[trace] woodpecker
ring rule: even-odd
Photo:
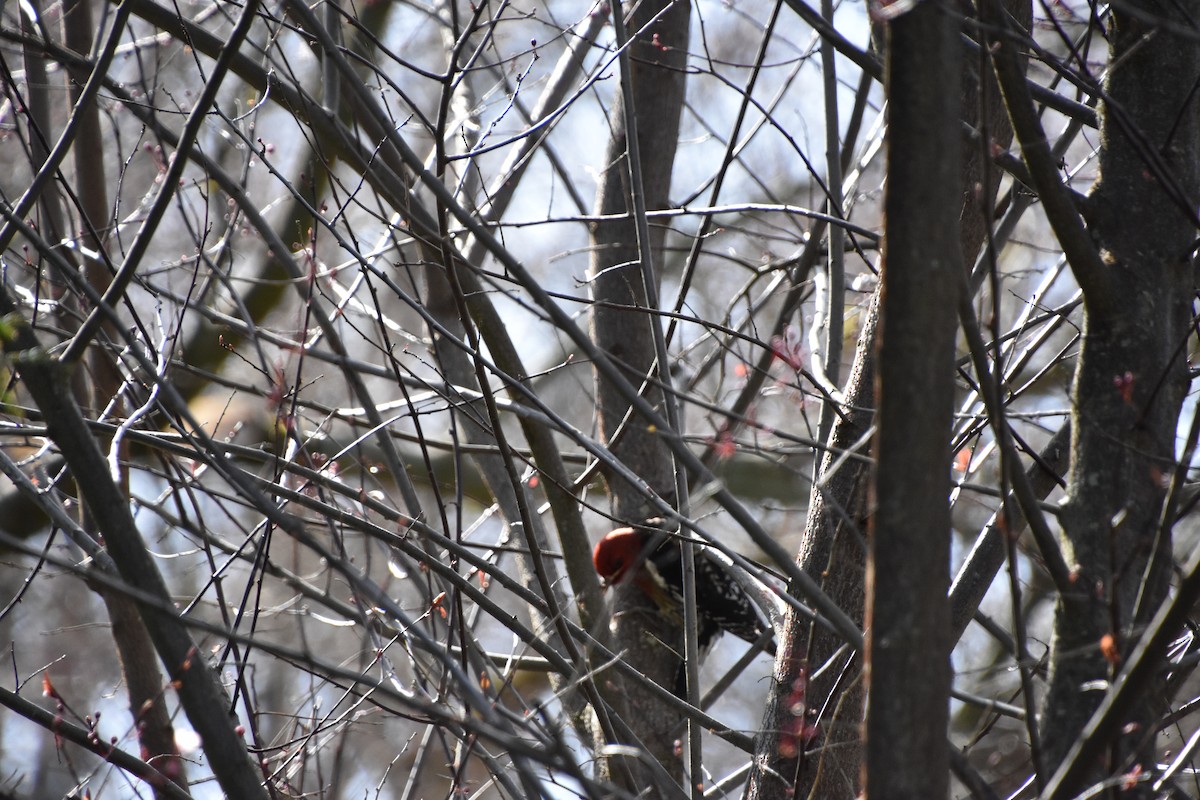
[[[593,561],[595,569],[606,585],[629,581],[651,599],[666,618],[682,627],[683,621],[683,584],[681,546],[676,538],[667,537],[654,546],[655,531],[648,527],[622,527],[612,531],[599,541],[594,550]],[[768,628],[751,598],[730,571],[739,568],[720,560],[706,548],[697,547],[695,551],[696,597],[699,626],[697,642],[699,650],[706,651],[720,632],[727,631],[752,644],[757,643]],[[774,650],[774,637],[768,641],[767,649]],[[654,525],[662,520],[650,520],[645,525]]]

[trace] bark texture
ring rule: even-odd
[[[646,209],[667,208],[685,87],[684,67],[688,40],[690,3],[653,0],[630,4],[626,26],[630,35],[634,116]],[[665,228],[651,228],[648,254],[639,251],[636,222],[631,218],[594,223],[589,271],[593,296],[592,333],[595,344],[628,371],[628,378],[654,407],[662,408],[662,392],[646,378],[656,379],[659,373],[651,325],[657,325],[641,269],[643,256],[661,269]],[[650,681],[673,688],[683,650],[682,630],[662,617],[643,593],[631,586],[618,585],[612,589],[611,646]],[[602,440],[654,493],[671,500],[675,497],[673,462],[657,431],[635,414],[615,386],[597,375],[596,396]],[[629,721],[638,747],[677,777],[682,774],[677,742],[682,732],[679,717],[632,684],[608,671],[606,695],[620,698],[619,716]],[[626,105],[617,99],[610,122],[612,128],[595,213],[610,216],[632,212]],[[629,524],[654,516],[642,487],[608,474],[609,493],[614,517]],[[635,759],[624,758],[618,767],[611,758],[601,760],[600,773],[635,793],[645,789],[648,774]]]
[[[688,37],[690,4],[667,0],[633,4],[627,23],[630,36],[638,37],[631,47],[634,102],[646,209],[655,210],[668,207],[670,183],[679,135],[679,121],[686,86],[684,68]],[[608,219],[591,225],[592,251],[589,267],[593,298],[592,329],[594,342],[618,364],[626,368],[630,382],[642,388],[643,396],[658,409],[662,407],[662,392],[644,381],[658,372],[651,326],[659,323],[650,310],[643,278],[636,225],[633,219]],[[655,491],[667,497],[674,494],[670,452],[643,420],[629,415],[629,404],[613,384],[597,377],[597,397],[603,441],[617,457],[631,467]],[[631,212],[625,106],[617,99],[610,122],[611,134],[595,209],[596,215],[619,215]],[[609,475],[609,488],[617,518],[637,522],[655,515],[645,498],[643,488]],[[651,225],[648,256],[658,270],[662,270],[665,227]]]
[[[859,794],[862,757],[861,728],[865,694],[861,678],[861,663],[834,633],[789,613],[780,645],[773,678],[775,682],[755,748],[755,762],[747,789],[747,800],[774,798],[854,798]],[[857,623],[863,620],[870,465],[858,459],[841,458],[842,452],[853,447],[861,455],[869,451],[865,438],[874,420],[875,342],[878,308],[878,294],[869,305],[845,390],[846,403],[835,423],[812,493],[806,525],[797,561]],[[962,115],[983,137],[963,150],[960,162],[964,181],[959,231],[964,263],[973,264],[990,226],[1001,171],[991,164],[992,150],[1006,150],[1014,138],[995,80],[976,56],[965,61],[962,88]],[[1005,4],[1015,23],[1028,29],[1033,16],[1029,0],[1014,0]]]
[[[1042,738],[1046,744],[1045,765],[1052,770],[1061,762],[1104,694],[1084,690],[1087,682],[1111,678],[1169,589],[1171,559],[1170,521],[1160,521],[1167,480],[1175,460],[1175,434],[1182,402],[1188,383],[1185,344],[1190,328],[1196,198],[1200,187],[1200,121],[1194,89],[1200,74],[1200,53],[1194,44],[1144,20],[1164,17],[1182,26],[1200,14],[1196,1],[1168,6],[1138,3],[1113,9],[1110,26],[1110,68],[1102,110],[1100,174],[1088,200],[1089,220],[1105,271],[1101,275],[1077,276],[1085,287],[1083,338],[1073,386],[1073,433],[1068,494],[1062,506],[1062,544],[1076,590],[1061,597],[1056,612]],[[1157,679],[1131,717],[1109,763],[1098,768],[1128,772],[1139,761],[1146,770],[1154,769],[1152,725],[1165,708]]]
[[[956,226],[961,204],[959,81],[962,57],[958,17],[950,1],[923,3],[888,24],[886,87],[890,103],[884,243],[877,380],[878,430],[875,441],[874,511],[869,534],[865,678],[869,698],[866,716],[864,784],[871,799],[947,796],[950,757],[946,741],[949,716],[951,631],[948,599],[951,528],[946,442],[950,435],[955,393],[955,344],[962,257]]]

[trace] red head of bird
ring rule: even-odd
[[[646,556],[644,552],[646,538],[643,532],[635,528],[627,527],[611,531],[597,543],[593,553],[593,562],[596,572],[603,580],[606,585],[618,583],[627,578],[630,569],[639,566]]]

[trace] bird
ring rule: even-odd
[[[638,525],[613,529],[597,543],[593,552],[593,566],[606,586],[629,582],[652,600],[662,615],[677,626],[683,626],[683,572],[681,543],[678,538],[661,533],[662,519],[653,519]],[[741,568],[720,558],[706,546],[696,546],[695,551],[696,601],[698,618],[697,645],[702,653],[707,652],[720,632],[728,632],[752,644],[758,644],[771,629],[739,579],[732,571]],[[764,644],[768,651],[774,652],[773,632]]]

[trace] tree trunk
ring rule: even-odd
[[[649,301],[657,295],[657,285],[649,293],[643,277],[642,258],[661,268],[665,228],[652,228],[648,252],[641,252],[632,203],[625,105],[617,98],[610,121],[612,131],[596,206],[597,215],[630,214],[630,218],[597,222],[592,227],[593,250],[589,270],[593,295],[592,334],[596,345],[627,370],[630,382],[642,388],[643,396],[657,408],[663,405],[663,392],[646,379],[660,380],[651,325],[660,324]],[[637,37],[630,51],[638,152],[642,155],[642,188],[648,210],[667,208],[685,86],[685,61],[689,27],[690,3],[655,0],[635,4],[626,22],[630,38]],[[613,588],[612,647],[649,680],[673,689],[683,650],[682,631],[661,616],[647,597],[634,587],[619,585]],[[632,469],[657,495],[675,500],[673,461],[657,433],[635,414],[615,386],[597,375],[596,393],[601,436],[614,455]],[[609,679],[626,683],[608,696],[620,696],[626,707],[618,710],[650,755],[676,776],[683,774],[676,741],[682,734],[680,718],[628,681],[609,674]],[[608,474],[608,486],[614,517],[629,524],[653,516],[643,488]],[[634,792],[644,789],[635,760],[625,759],[629,769],[616,769],[608,758],[600,762],[601,771]]]
[[[835,634],[789,612],[776,660],[774,682],[755,749],[755,762],[747,788],[747,800],[793,797],[853,798],[858,795],[862,760],[861,727],[865,694],[861,678],[861,664]],[[863,618],[866,532],[870,506],[868,500],[869,463],[840,457],[848,448],[865,455],[869,444],[863,440],[874,421],[875,341],[879,298],[877,293],[867,310],[845,393],[845,405],[836,419],[810,500],[806,526],[797,559],[801,567],[820,582],[824,591],[860,625]],[[983,135],[982,140],[962,150],[963,188],[960,239],[965,264],[972,264],[985,241],[1001,174],[991,163],[993,149],[1006,150],[1014,136],[991,72],[981,71],[977,56],[964,64],[962,114]],[[1033,10],[1028,0],[1015,0],[1005,5],[1013,20],[1028,29]],[[982,74],[987,90],[980,91]]]
[[[1046,768],[1055,769],[1104,695],[1084,688],[1086,683],[1111,679],[1168,590],[1171,565],[1171,520],[1161,520],[1166,481],[1175,461],[1175,432],[1188,382],[1185,344],[1190,330],[1196,197],[1200,188],[1200,132],[1194,88],[1200,73],[1200,53],[1193,43],[1139,21],[1137,11],[1113,8],[1110,29],[1110,63],[1101,126],[1100,174],[1088,201],[1089,219],[1105,271],[1092,277],[1116,302],[1104,302],[1085,280],[1083,338],[1072,391],[1073,427],[1068,495],[1062,506],[1062,543],[1076,591],[1058,598],[1043,722]],[[1104,772],[1153,769],[1154,722],[1165,706],[1157,680],[1131,719]],[[1186,25],[1200,10],[1194,1],[1166,7],[1137,5],[1142,11]]]
[[[885,212],[884,264],[879,314],[878,424],[873,513],[868,543],[865,683],[869,698],[866,716],[864,784],[870,798],[946,797],[949,786],[949,754],[946,738],[949,716],[951,635],[948,597],[951,532],[949,459],[945,444],[950,435],[955,393],[955,348],[962,255],[955,225],[960,212],[962,172],[956,158],[961,140],[958,80],[961,75],[960,24],[950,1],[923,3],[888,23],[886,86],[890,104]]]

